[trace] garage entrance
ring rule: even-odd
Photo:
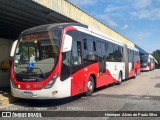
[[[37,3],[31,0],[1,0],[0,3],[0,63],[5,62],[9,63],[9,55],[11,46],[14,40],[18,39],[18,35],[25,29],[40,25],[61,22],[74,22],[73,20],[60,14]],[[1,64],[0,71],[0,88],[9,87],[9,70],[2,70],[2,66]]]

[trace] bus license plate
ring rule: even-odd
[[[24,92],[24,95],[30,97],[34,96],[33,95],[33,93],[31,92]]]

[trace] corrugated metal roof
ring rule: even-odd
[[[28,28],[40,25],[52,23],[67,22],[76,22],[76,21],[86,25],[90,26],[99,30],[104,33],[109,35],[115,38],[116,39],[126,43],[132,46],[134,46],[134,44],[121,35],[116,32],[97,20],[74,5],[64,0],[0,0],[0,17],[1,15],[0,24],[0,37],[8,38],[13,39],[17,39],[17,38],[21,31],[22,31]]]
[[[0,37],[4,38],[17,39],[18,35],[24,30],[29,28],[32,27],[40,25],[52,23],[67,22],[73,22],[75,21],[58,13],[41,5],[36,3],[36,2],[29,0],[0,0]]]
[[[134,43],[126,38],[107,26],[103,23],[97,20],[97,19],[83,11],[76,6],[66,0],[32,0],[44,6],[61,14],[76,21],[89,26],[98,30],[114,38],[118,41],[120,41],[129,45],[133,47],[134,47]]]

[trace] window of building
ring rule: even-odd
[[[88,40],[84,39],[84,49],[87,50],[87,41]]]
[[[93,50],[96,51],[96,43],[97,42],[93,41]]]

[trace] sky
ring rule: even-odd
[[[160,0],[68,0],[72,3],[81,9],[105,24],[111,28],[124,36],[142,48],[146,51],[150,53],[158,49],[160,49]]]

